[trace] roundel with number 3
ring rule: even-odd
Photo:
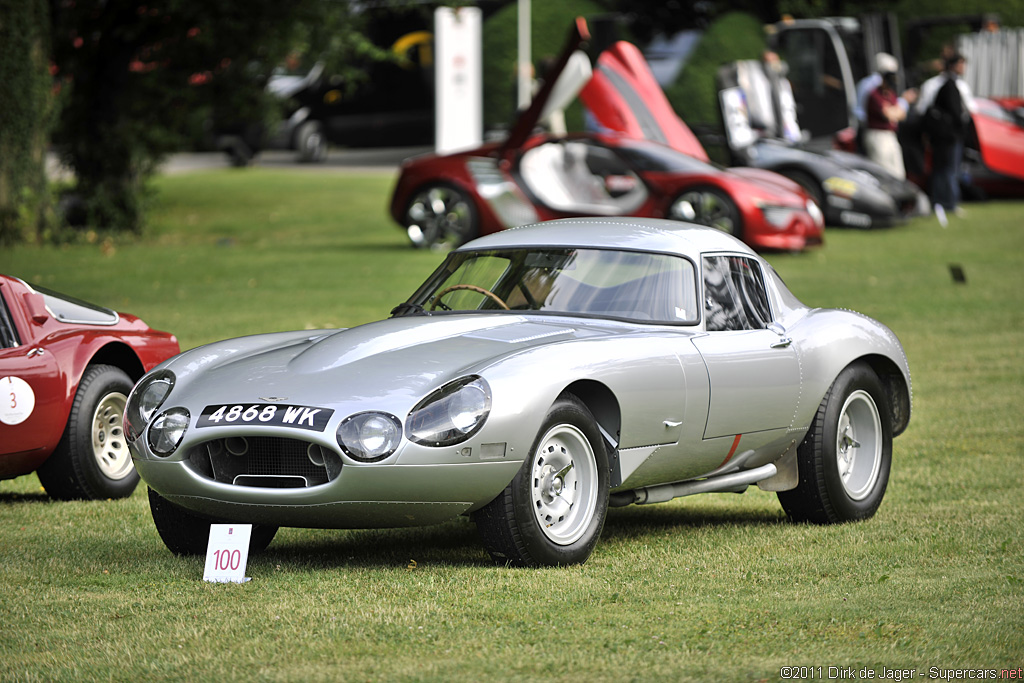
[[[9,376],[0,378],[0,423],[8,425],[17,425],[23,422],[32,414],[35,404],[34,392],[29,384],[21,378]]]

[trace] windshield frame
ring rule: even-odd
[[[691,257],[677,252],[630,248],[552,244],[512,245],[452,251],[411,296],[391,312],[393,317],[416,314],[421,315],[457,315],[474,314],[535,315],[551,317],[575,317],[592,319],[611,320],[636,324],[681,327],[693,327],[701,325],[702,315],[700,303],[700,270]],[[466,260],[497,252],[532,251],[556,252],[565,250],[584,251],[598,251],[628,254],[639,254],[679,259],[689,265],[691,281],[689,285],[695,299],[692,303],[695,309],[693,317],[681,320],[653,319],[616,315],[598,311],[590,312],[559,310],[539,310],[531,308],[506,310],[487,308],[482,309],[430,310],[431,296],[440,290],[442,285]]]

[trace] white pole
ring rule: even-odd
[[[532,98],[532,92],[533,74],[531,54],[531,0],[518,0],[518,47],[517,70],[517,107],[524,110],[529,104]]]

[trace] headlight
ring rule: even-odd
[[[806,203],[808,213],[809,213],[817,226],[822,228],[824,225],[824,216],[818,204],[812,199],[808,199]]]
[[[435,446],[450,446],[466,440],[479,431],[488,416],[491,405],[490,387],[482,377],[470,376],[449,383],[426,397],[409,414],[406,425],[406,434],[411,441],[424,445]]]
[[[160,414],[153,422],[150,428],[148,442],[154,452],[160,455],[169,455],[178,447],[188,427],[190,419],[190,413],[184,408],[177,407]]]
[[[787,227],[792,219],[797,209],[783,206],[763,206],[762,211],[765,218],[769,224],[778,229],[783,229]]]
[[[133,442],[141,436],[152,417],[161,406],[170,392],[175,382],[175,376],[170,371],[162,371],[146,377],[130,393],[123,418],[124,427],[129,443]]]
[[[338,443],[347,454],[353,458],[365,462],[372,462],[381,460],[394,453],[400,443],[402,428],[400,421],[394,415],[378,412],[365,412],[348,417],[339,425],[336,435]]]

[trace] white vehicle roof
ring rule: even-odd
[[[697,259],[702,252],[726,251],[755,254],[748,246],[733,237],[713,228],[679,221],[643,218],[600,217],[563,219],[527,225],[502,231],[476,239],[462,246],[458,251],[523,247],[527,246],[597,248],[675,253]]]

